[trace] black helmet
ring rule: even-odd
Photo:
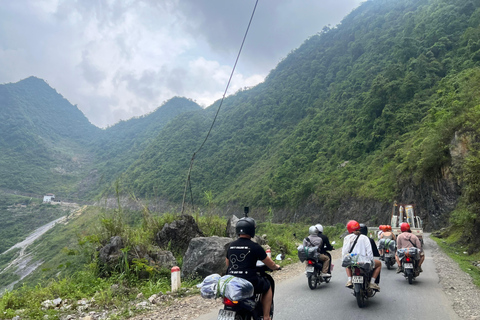
[[[365,224],[361,223],[360,226],[360,233],[367,236],[368,232],[368,228]]]
[[[240,219],[239,219],[237,223],[236,224],[236,234],[238,235],[245,234],[249,235],[253,238],[255,235],[256,223],[254,219],[249,217],[245,217]]]

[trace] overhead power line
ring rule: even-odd
[[[198,153],[203,147],[209,137],[223,103],[235,70],[237,64],[245,42],[252,21],[255,13],[258,2],[257,0],[254,7],[243,39],[236,59],[229,79],[219,106],[216,113],[209,130],[204,140],[200,146],[193,154],[190,164],[185,185],[182,203],[182,209],[181,213],[183,214],[185,207],[185,202],[187,190],[190,185],[191,203],[193,208],[193,195],[191,191],[191,172],[195,158]]]

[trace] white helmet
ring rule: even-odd
[[[309,233],[310,235],[314,235],[318,234],[318,231],[316,227],[315,226],[311,226],[309,229]]]
[[[319,224],[315,225],[315,226],[318,231],[318,232],[323,233],[323,226],[320,224]]]

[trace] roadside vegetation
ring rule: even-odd
[[[179,215],[169,212],[161,214],[151,212],[146,208],[141,211],[91,207],[85,208],[80,216],[71,218],[65,225],[58,225],[33,246],[32,252],[37,259],[44,261],[42,268],[26,278],[23,284],[16,286],[14,290],[4,292],[0,300],[0,318],[12,318],[17,315],[30,319],[43,319],[47,314],[50,319],[58,319],[61,315],[73,314],[80,300],[94,301],[89,310],[113,310],[113,318],[123,318],[142,311],[134,305],[140,301],[136,298],[140,293],[146,298],[158,293],[167,294],[170,290],[170,270],[150,266],[144,261],[139,260],[131,264],[126,263],[126,259],[121,261],[108,276],[102,274],[97,260],[98,248],[113,236],[118,235],[126,239],[125,256],[130,248],[154,245],[154,236],[165,224],[174,221]],[[265,234],[273,255],[281,253],[285,255],[282,265],[298,262],[296,247],[308,233],[309,224],[300,222],[293,224],[279,224],[266,221],[258,223],[257,234],[261,235]],[[192,213],[201,231],[207,236],[225,236],[227,218],[208,213],[202,214],[198,211]],[[169,296],[177,297],[200,292],[195,286],[202,279],[182,279],[182,287],[180,291]],[[53,310],[42,307],[42,302],[59,298],[65,301],[64,305],[71,305],[70,311]],[[340,224],[333,227],[325,226],[325,233],[334,241],[344,230],[344,226]],[[175,255],[180,267],[182,267],[183,256]],[[148,278],[143,277],[147,271]]]
[[[432,237],[438,244],[453,260],[457,262],[462,270],[471,276],[474,284],[480,288],[480,252],[473,253],[468,251],[469,246],[464,237],[464,231],[457,227],[450,227],[450,228],[439,231],[433,234]]]

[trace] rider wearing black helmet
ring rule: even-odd
[[[372,238],[368,237],[368,229],[368,228],[364,223],[360,224],[360,233],[366,236],[369,238],[371,244],[373,256],[375,257],[379,257],[380,255],[378,248],[375,242]],[[380,268],[381,270],[381,264],[380,260],[376,259],[374,259],[374,268]],[[380,279],[380,273],[376,279],[375,278],[375,283],[378,284]]]
[[[226,273],[248,280],[253,284],[255,293],[262,293],[262,302],[264,313],[264,320],[270,320],[270,310],[272,299],[272,291],[269,282],[256,274],[256,266],[257,260],[261,260],[266,266],[273,270],[280,269],[280,266],[275,263],[266,253],[264,249],[258,244],[251,240],[255,235],[256,224],[255,220],[249,217],[240,218],[236,225],[236,232],[239,238],[231,243],[227,252],[226,263],[228,268]]]

